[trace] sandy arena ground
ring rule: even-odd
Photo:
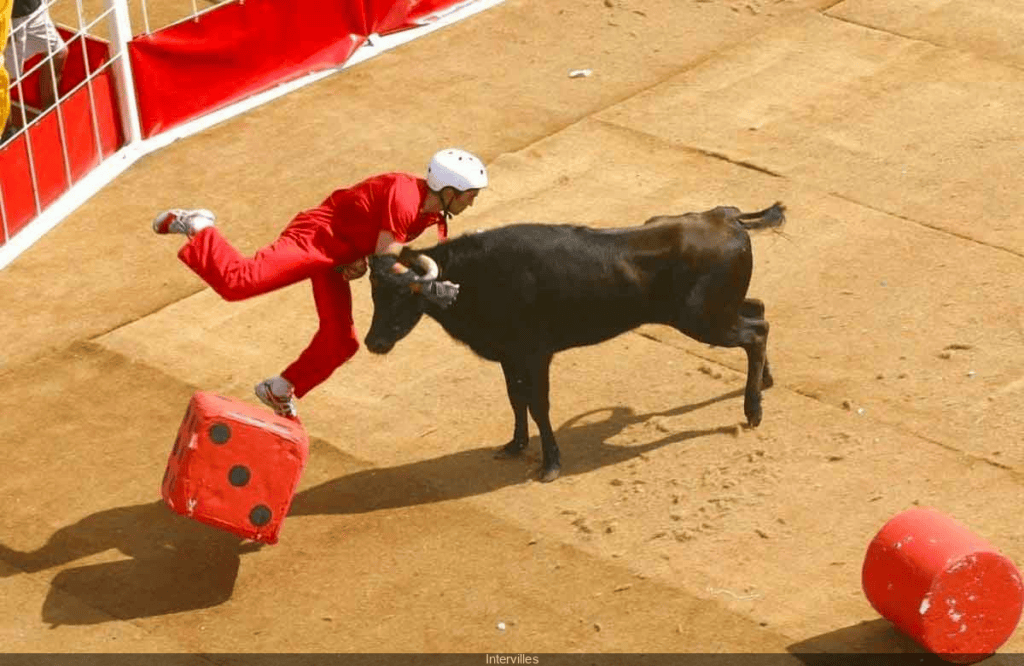
[[[867,542],[891,516],[915,505],[936,507],[967,524],[1017,563],[1023,563],[1024,233],[1020,179],[1024,166],[1024,6],[1017,0],[511,0],[146,157],[0,273],[3,474],[0,478],[0,644],[4,651],[57,652],[919,652],[872,609],[860,589],[860,571]],[[780,199],[789,207],[785,235],[756,235],[752,295],[766,302],[775,387],[764,394],[765,420],[757,430],[742,429],[743,351],[708,348],[665,328],[650,327],[556,357],[552,373],[552,418],[563,453],[563,477],[548,485],[530,480],[540,457],[535,435],[523,460],[493,461],[491,452],[510,437],[512,423],[499,367],[478,359],[427,319],[386,358],[362,352],[299,405],[314,445],[279,545],[258,547],[171,513],[159,500],[159,486],[173,438],[191,392],[203,388],[255,402],[251,386],[293,360],[315,330],[315,313],[306,283],[241,303],[224,303],[175,258],[180,239],[153,237],[148,222],[164,206],[204,206],[218,213],[220,228],[247,253],[270,241],[294,213],[368,174],[394,169],[420,172],[433,150],[451,144],[474,150],[488,162],[493,184],[453,226],[454,234],[524,220],[614,227],[723,204],[758,210]],[[356,323],[365,334],[372,313],[366,279],[355,284]],[[1024,654],[1024,632],[1017,631],[1000,652]],[[594,70],[586,79],[566,76],[577,67]],[[1007,653],[985,664],[1019,663]]]

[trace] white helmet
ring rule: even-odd
[[[480,159],[468,152],[454,148],[449,148],[438,152],[433,156],[427,169],[426,180],[428,188],[433,191],[438,192],[445,187],[451,187],[461,192],[473,189],[480,189],[486,187],[488,183],[487,171]]]

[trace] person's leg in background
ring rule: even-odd
[[[33,13],[24,17],[12,18],[10,22],[10,36],[5,44],[4,63],[7,73],[24,100],[31,99],[18,79],[25,76],[24,64],[36,54],[44,54],[43,60],[38,68],[38,79],[39,113],[43,113],[55,104],[67,56],[67,47],[49,16],[47,5],[43,5]],[[35,111],[30,115],[23,101],[19,113],[10,113],[5,132],[10,135],[36,117]]]
[[[0,54],[0,132],[3,136],[0,140],[0,144],[6,140],[7,129],[11,111],[9,90],[11,78],[7,70],[8,63],[4,53],[10,33],[11,15],[13,7],[13,0],[0,0],[0,40],[6,46]]]
[[[55,104],[67,56],[67,47],[51,18],[47,7],[43,7],[39,12],[31,17],[28,23],[27,51],[22,55],[23,61],[36,53],[48,54],[40,70],[39,81],[40,111],[44,112]]]

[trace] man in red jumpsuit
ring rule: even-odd
[[[382,255],[392,261],[387,278],[407,285],[414,291],[445,307],[457,297],[458,285],[421,276],[398,261],[405,245],[419,236],[427,227],[436,225],[439,240],[447,239],[447,220],[472,205],[480,189],[488,185],[487,169],[477,157],[460,149],[445,149],[432,156],[424,179],[400,171],[373,176],[349,188],[335,190],[318,207],[298,213],[274,242],[256,252],[252,258],[243,257],[216,229],[211,211],[174,209],[160,213],[151,224],[157,234],[180,233],[189,238],[177,256],[227,301],[241,300],[310,279],[320,326],[303,353],[278,375],[267,379],[255,386],[256,396],[279,415],[296,418],[296,400],[324,381],[357,351],[359,344],[353,321],[350,281],[365,275],[368,255]],[[433,262],[421,255],[420,262]]]

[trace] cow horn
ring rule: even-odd
[[[421,253],[416,256],[415,262],[422,272],[421,278],[425,280],[434,280],[439,277],[440,271],[436,262],[431,257]]]

